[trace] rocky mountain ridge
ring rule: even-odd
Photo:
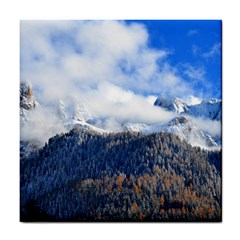
[[[187,104],[183,99],[175,97],[158,97],[154,103],[155,106],[158,106],[163,108],[167,110],[176,112],[178,114],[187,114],[194,117],[200,117],[207,118],[207,119],[220,121],[222,117],[222,101],[216,98],[204,99],[198,104],[192,105]]]
[[[157,132],[165,132],[172,133],[178,136],[181,140],[185,140],[193,146],[199,146],[203,148],[213,149],[222,147],[221,146],[220,136],[216,137],[211,135],[209,132],[198,129],[198,127],[193,120],[195,118],[201,118],[213,121],[221,121],[222,114],[222,110],[221,108],[222,104],[221,100],[215,99],[204,99],[201,103],[193,105],[187,104],[183,99],[174,97],[158,97],[154,103],[154,105],[162,108],[168,111],[174,112],[176,116],[168,122],[150,124],[134,122],[123,122],[121,131],[140,132],[146,134]],[[53,106],[57,120],[57,124],[62,125],[62,129],[65,129],[65,132],[75,128],[80,128],[93,130],[100,133],[112,132],[108,129],[99,127],[96,123],[104,120],[100,119],[97,115],[89,111],[83,104],[77,102],[60,100]],[[20,88],[20,115],[21,127],[29,124],[35,127],[35,121],[30,115],[35,111],[40,111],[41,106],[35,98],[31,85],[28,83],[21,83]],[[29,146],[29,142],[23,146]],[[22,147],[22,149],[29,149],[26,147]],[[31,145],[30,145],[33,150],[35,148]]]

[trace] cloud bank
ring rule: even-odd
[[[169,53],[165,50],[159,50],[148,48],[148,33],[145,27],[139,24],[127,24],[121,21],[21,21],[21,80],[32,82],[34,87],[40,90],[43,95],[46,99],[63,98],[70,95],[79,95],[79,92],[89,91],[97,87],[103,82],[107,82],[141,95],[146,93],[157,94],[162,91],[169,92],[174,91],[178,95],[182,95],[193,90],[178,74],[175,68],[170,66],[166,59]]]
[[[101,117],[107,117],[108,121],[104,122],[105,126],[113,130],[119,130],[120,123],[127,121],[134,122],[144,122],[149,124],[165,122],[172,118],[173,114],[151,104],[155,96],[162,94],[181,97],[195,94],[190,83],[181,77],[178,70],[168,62],[167,56],[171,53],[166,50],[149,48],[149,35],[144,25],[134,23],[128,24],[123,21],[21,21],[20,39],[21,81],[28,81],[32,83],[34,92],[43,109],[36,116],[37,128],[30,130],[23,130],[21,135],[32,138],[45,132],[54,133],[58,131],[58,123],[51,108],[52,102],[66,101],[70,99],[83,105],[91,112]],[[202,78],[203,72],[192,68],[184,73],[189,77],[194,76],[198,78]],[[49,125],[53,124],[54,128]]]
[[[219,121],[215,121],[199,118],[194,118],[193,121],[196,125],[198,128],[199,129],[208,132],[211,136],[216,137],[220,137],[221,135],[221,122]]]

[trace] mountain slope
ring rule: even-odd
[[[20,85],[20,121],[21,131],[24,127],[28,127],[29,123],[30,125],[32,120],[31,117],[31,112],[35,110],[39,105],[39,104],[36,100],[34,94],[33,96],[33,92],[31,84],[27,82],[21,82]],[[35,142],[26,141],[22,139],[20,139],[20,157],[26,157],[30,155],[33,152],[38,149],[38,144]]]
[[[35,108],[37,104],[34,96],[33,95],[32,87],[31,87],[30,83],[22,82],[20,84],[20,108],[22,108],[26,110],[29,110]]]
[[[221,132],[220,127],[222,116],[222,101],[214,98],[210,99],[203,99],[200,103],[191,105],[187,104],[183,99],[172,97],[158,97],[153,105],[161,107],[169,111],[174,111],[177,115],[176,119],[188,119],[188,121],[183,124],[176,124],[175,119],[172,120],[174,124],[169,124],[171,121],[168,124],[160,126],[159,131],[171,132],[177,135],[182,139],[184,139],[194,146],[200,146],[204,148],[210,148],[221,147]],[[206,125],[212,124],[214,130],[219,125],[219,129],[214,132]],[[152,126],[147,130],[157,128],[154,126]],[[200,126],[204,129],[199,129]]]
[[[187,111],[188,106],[184,101],[183,99],[174,97],[158,97],[154,103],[155,106],[157,106],[161,107],[170,111],[173,111],[177,113],[182,113]]]
[[[193,105],[188,105],[184,100],[180,98],[170,97],[158,97],[154,103],[155,106],[158,106],[170,111],[173,111],[179,114],[183,114],[184,113],[194,117],[202,117],[207,119],[220,121],[222,116],[222,110],[221,112],[222,105],[222,101],[218,99],[213,98],[209,99],[203,99],[201,103]]]
[[[123,129],[126,131],[137,132],[147,133],[162,132],[166,132],[174,134],[178,136],[181,140],[185,140],[193,146],[200,146],[204,148],[208,148],[211,149],[215,148],[219,146],[209,134],[202,131],[197,128],[197,127],[189,117],[183,116],[179,116],[174,118],[167,123],[165,124],[155,124],[151,125],[135,123],[127,123],[123,125]]]
[[[20,85],[20,117],[21,125],[25,124],[29,121],[30,115],[29,117],[29,112],[35,109],[39,105],[35,98],[34,94],[33,96],[33,91],[30,83],[25,82],[21,82]]]
[[[71,98],[47,103],[47,106],[39,104],[35,99],[31,85],[28,83],[21,83],[20,88],[20,110],[21,132],[21,143],[22,145],[21,150],[25,150],[20,154],[29,154],[34,147],[30,147],[32,143],[37,147],[41,146],[51,137],[58,133],[66,132],[74,128],[84,128],[91,129],[100,133],[105,133],[110,132],[108,121],[110,117],[99,116],[88,109],[81,103],[75,101]],[[118,123],[118,131],[135,131],[144,133],[165,132],[173,133],[194,146],[199,146],[205,148],[211,148],[221,147],[221,135],[214,136],[211,133],[211,131],[199,129],[194,123],[193,118],[202,118],[207,120],[220,122],[221,118],[221,100],[213,99],[203,100],[200,104],[190,105],[186,104],[183,99],[172,97],[160,97],[155,101],[154,105],[176,113],[176,117],[168,122],[151,124],[132,122],[125,120],[122,122],[118,122],[118,118],[114,120]],[[46,114],[48,117],[46,121]]]
[[[185,112],[186,113],[192,116],[199,117],[203,117],[208,119],[220,121],[222,117],[222,101],[217,99],[205,99],[199,104],[193,105],[188,107]]]
[[[146,135],[139,133],[130,133],[100,134],[91,130],[75,129],[68,133],[53,137],[42,149],[29,157],[21,158],[21,221],[140,221],[219,221],[221,217],[221,151],[212,152],[204,151],[199,148],[194,148],[174,135],[166,133],[158,133]]]

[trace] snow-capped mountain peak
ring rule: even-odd
[[[190,116],[197,117],[201,117],[212,120],[217,120],[217,121],[221,120],[222,114],[221,108],[222,106],[222,101],[218,99],[214,98],[207,99],[203,99],[200,103],[192,105],[188,105],[183,99],[174,97],[158,97],[153,105],[158,106],[163,108],[169,111],[173,111],[178,114],[186,114]]]
[[[212,120],[217,120],[217,121],[221,120],[222,114],[222,101],[218,99],[210,98],[211,99],[206,99],[202,100],[202,102],[198,104],[190,106],[188,106],[187,110],[184,112],[187,114],[196,117],[201,117]]]
[[[85,122],[90,121],[95,118],[95,115],[91,112],[82,104],[77,102],[71,101],[64,102],[63,100],[60,100],[57,105],[56,108],[57,110],[57,114],[62,121],[68,121],[69,119],[73,119],[77,121]]]
[[[181,113],[186,111],[187,105],[183,99],[175,97],[158,97],[154,103],[155,106],[159,106],[165,108],[166,110],[173,111],[177,113]]]
[[[20,108],[21,130],[28,137],[22,140],[25,141],[32,141],[33,137],[40,138],[42,142],[48,140],[48,137],[61,132],[66,132],[74,128],[79,128],[93,130],[99,133],[105,133],[112,132],[111,124],[108,123],[110,117],[106,116],[98,115],[91,111],[82,103],[80,103],[72,99],[65,99],[47,103],[46,110],[44,103],[41,106],[35,99],[31,85],[27,83],[21,83],[20,88]],[[200,126],[196,120],[196,118],[209,120],[220,121],[221,119],[221,100],[215,99],[205,99],[201,102],[193,105],[188,105],[183,99],[175,97],[158,97],[155,102],[154,105],[175,113],[175,117],[167,122],[156,122],[153,124],[148,124],[144,122],[137,122],[137,118],[135,122],[129,122],[125,119],[121,121],[117,119],[118,129],[114,131],[126,131],[141,132],[147,134],[157,132],[168,132],[177,135],[182,140],[186,141],[194,146],[199,146],[207,148],[217,147],[221,145],[220,135],[214,137],[206,130]],[[46,114],[50,116],[46,120]],[[30,146],[28,142],[24,146]]]
[[[171,133],[176,135],[182,140],[184,140],[194,146],[200,146],[204,148],[214,148],[218,147],[218,145],[210,135],[197,128],[197,127],[189,117],[183,116],[178,116],[168,122],[164,124],[157,124],[149,125],[142,123],[127,123],[123,125],[124,132],[125,131],[141,132],[147,134],[157,132],[166,132]]]
[[[36,107],[37,103],[33,94],[32,88],[30,83],[26,82],[21,82],[20,85],[20,108],[22,108],[26,110],[28,110],[32,109]]]

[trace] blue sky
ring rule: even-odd
[[[149,33],[149,39],[148,43],[149,47],[159,49],[167,49],[172,53],[168,56],[168,60],[172,65],[177,67],[181,76],[193,85],[195,89],[199,89],[204,96],[221,98],[221,38],[221,21],[217,20],[136,20],[131,20],[126,22],[128,23],[137,22],[145,25]],[[196,80],[191,78],[192,74],[186,74],[186,68],[190,66],[193,67],[200,75]]]

